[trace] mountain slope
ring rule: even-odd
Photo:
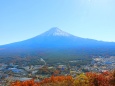
[[[9,56],[12,55],[24,55],[22,54],[26,55],[31,53],[31,55],[39,55],[44,56],[40,54],[42,53],[41,52],[45,54],[45,56],[49,55],[53,57],[55,57],[56,56],[52,56],[54,55],[52,54],[59,55],[58,58],[61,54],[64,57],[66,57],[66,54],[65,56],[62,54],[68,53],[68,56],[71,57],[71,55],[76,55],[80,54],[93,55],[115,55],[114,51],[115,49],[115,43],[109,42],[98,41],[96,40],[82,38],[74,36],[73,35],[63,31],[55,27],[53,28],[52,28],[48,31],[47,31],[44,33],[33,38],[19,42],[9,44],[2,46],[0,46],[0,56],[5,55]],[[57,54],[57,52],[61,52],[59,53]]]

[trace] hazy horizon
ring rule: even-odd
[[[115,42],[115,34],[114,36],[115,28],[115,23],[114,25],[115,19],[115,1],[113,0],[56,0],[54,1],[50,0],[46,1],[44,0],[40,1],[36,0],[21,0],[17,1],[13,0],[12,1],[6,0],[1,0],[0,3],[0,13],[1,11],[0,18],[1,16],[0,23],[1,23],[0,28],[0,38],[1,40],[0,45],[2,45],[20,41],[24,40],[37,36],[53,27],[57,27],[64,31],[79,37],[86,38],[88,38],[98,40],[111,42]]]

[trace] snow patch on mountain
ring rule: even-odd
[[[45,36],[72,36],[72,35],[68,33],[63,31],[56,27],[52,28],[48,31],[40,35]]]

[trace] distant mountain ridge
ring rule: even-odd
[[[90,55],[115,55],[115,43],[113,42],[106,42],[100,41],[89,39],[81,38],[68,33],[63,31],[56,27],[52,28],[44,33],[33,38],[28,39],[23,41],[9,44],[1,46],[0,47],[0,56],[5,55],[9,56],[15,54],[22,55],[22,54],[26,55],[31,53],[33,55],[34,52],[34,55],[41,55],[42,57],[41,52],[45,54],[47,58],[47,55],[49,55],[49,51],[52,57],[56,57],[51,54],[55,52],[53,51],[56,51],[55,54],[57,51],[61,53],[59,54],[67,53],[71,56],[72,55],[83,54]],[[74,51],[74,54],[73,53]]]

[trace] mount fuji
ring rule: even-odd
[[[12,56],[16,55],[24,57],[23,56],[23,55],[25,56],[29,54],[30,55],[39,55],[44,57],[45,56],[47,57],[48,55],[52,57],[56,57],[52,55],[55,53],[55,54],[60,55],[61,53],[62,57],[71,56],[80,55],[84,54],[82,55],[115,55],[115,43],[113,42],[109,42],[99,41],[91,39],[89,39],[78,37],[63,31],[56,27],[54,27],[44,33],[41,34],[33,38],[28,39],[23,41],[13,43],[1,46],[0,47],[0,57]]]

